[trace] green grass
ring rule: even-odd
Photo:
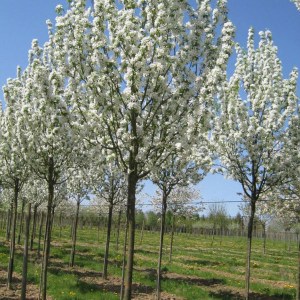
[[[210,237],[183,234],[175,235],[172,263],[168,262],[168,249],[170,238],[168,233],[165,238],[165,242],[163,262],[164,276],[162,283],[162,290],[170,294],[187,299],[242,299],[240,295],[243,291],[244,285],[246,242],[245,238],[235,237],[215,237],[213,241]],[[118,280],[109,280],[104,284],[97,280],[101,275],[105,241],[105,231],[100,231],[98,241],[98,231],[94,228],[78,228],[78,234],[77,253],[75,257],[76,268],[68,268],[71,245],[69,228],[64,228],[60,237],[58,228],[54,227],[48,280],[48,293],[54,299],[119,299],[119,289]],[[278,241],[267,241],[267,254],[262,254],[262,239],[253,239],[251,290],[254,294],[252,299],[269,296],[274,299],[280,299],[291,300],[295,298],[297,252],[296,243],[292,244],[291,252],[286,251],[284,242]],[[150,293],[155,291],[157,258],[159,238],[159,233],[144,232],[143,244],[140,243],[140,234],[137,230],[136,237],[135,264],[133,280],[138,286],[139,292]],[[109,270],[110,278],[121,278],[123,234],[120,238],[119,250],[116,251],[114,234],[112,234]],[[28,277],[31,282],[39,284],[40,264],[34,251],[30,259]],[[0,267],[6,269],[8,261],[8,244],[4,242],[4,234],[3,230],[0,234]],[[17,249],[15,268],[16,272],[21,273],[22,265],[22,249]],[[89,275],[88,281],[84,278]]]

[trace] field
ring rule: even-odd
[[[189,300],[202,299],[243,299],[246,239],[242,237],[225,237],[217,236],[213,239],[209,236],[185,234],[181,233],[175,235],[173,250],[172,262],[169,264],[169,234],[166,233],[163,262],[162,299],[185,299]],[[54,227],[48,281],[48,291],[49,299],[58,299],[62,300],[73,299],[103,299],[108,300],[119,299],[121,277],[123,241],[121,236],[118,252],[116,248],[116,237],[113,231],[110,251],[109,278],[106,282],[101,277],[102,265],[105,242],[105,231],[99,231],[95,228],[78,228],[77,250],[74,269],[68,266],[71,248],[70,235],[70,229],[65,227],[60,234],[58,227]],[[289,250],[284,242],[267,240],[266,254],[263,254],[263,243],[261,239],[253,239],[251,294],[251,299],[295,299],[295,293],[297,265],[297,251],[296,242],[292,242]],[[141,242],[141,231],[136,231],[136,240],[135,263],[133,281],[134,283],[134,299],[154,299],[159,238],[158,232],[145,231]],[[8,243],[4,241],[4,232],[2,229],[0,243],[0,299],[18,299],[22,261],[22,246],[18,246],[17,250],[16,265],[15,291],[7,292],[5,284],[9,250]],[[40,261],[36,256],[36,251],[30,252],[28,299],[36,299],[37,295],[40,270]]]

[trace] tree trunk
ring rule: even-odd
[[[250,267],[251,257],[252,237],[254,220],[255,212],[256,201],[255,199],[251,199],[251,209],[249,221],[248,226],[247,245],[247,255],[246,264],[245,283],[245,291],[246,295],[245,299],[247,300],[251,299],[249,298],[250,282],[250,271],[251,265]]]
[[[265,223],[261,226],[263,226],[263,253],[265,256],[266,252],[266,224]]]
[[[24,248],[23,261],[22,280],[21,300],[26,300],[26,295],[27,279],[27,275],[28,257],[28,253],[29,235],[30,227],[31,207],[31,203],[28,203],[28,211],[26,219],[26,225],[24,239]]]
[[[127,211],[128,233],[128,246],[127,261],[125,277],[125,285],[124,300],[131,300],[132,288],[133,264],[134,262],[134,253],[135,231],[135,211],[136,191],[137,177],[135,168],[131,165],[129,168],[130,171],[128,175],[128,188]]]
[[[50,231],[52,234],[52,229],[54,224],[55,212],[56,205],[52,205],[51,219],[50,224],[51,224]]]
[[[126,258],[127,246],[128,228],[128,222],[126,217],[125,231],[124,238],[123,254],[122,271],[121,285],[120,296],[120,300],[123,300],[124,292],[124,286],[125,268]]]
[[[6,241],[8,242],[10,240],[11,226],[11,222],[13,218],[13,205],[14,201],[13,199],[11,200],[10,209],[8,211],[7,215],[7,219],[6,236]]]
[[[61,238],[62,234],[62,214],[60,211],[59,220],[59,229],[60,227],[59,234],[59,238]]]
[[[144,230],[145,220],[143,219],[141,231],[140,244],[142,244],[143,240]]]
[[[11,237],[10,246],[10,254],[9,258],[7,284],[8,289],[12,289],[12,278],[14,266],[15,248],[16,227],[17,215],[18,198],[19,190],[19,179],[15,179],[14,188],[14,195],[12,219]]]
[[[30,249],[32,252],[33,248],[33,243],[35,238],[36,232],[36,225],[37,213],[37,209],[38,205],[36,204],[34,204],[33,213],[33,222],[31,236],[30,245]]]
[[[159,300],[161,299],[161,293],[160,295],[161,289],[161,266],[163,250],[163,243],[165,228],[165,220],[167,205],[167,196],[165,190],[163,190],[162,202],[161,219],[160,237],[159,256],[158,258],[157,275],[156,296],[156,299]]]
[[[39,228],[38,243],[37,253],[38,259],[41,255],[40,256],[41,247],[41,242],[42,234],[42,230],[44,219],[44,214],[42,211],[40,218]]]
[[[17,242],[20,246],[21,236],[21,235],[23,231],[23,227],[24,213],[25,202],[23,198],[22,202],[21,211],[20,222],[19,227],[18,240]]]
[[[174,238],[175,224],[175,216],[173,213],[172,220],[171,234],[170,247],[169,260],[170,264],[172,260],[173,242]]]
[[[80,198],[77,199],[76,211],[73,228],[72,233],[73,233],[72,238],[72,246],[70,260],[70,267],[73,267],[74,265],[75,254],[76,248],[77,233],[78,221],[79,216],[80,202]]]
[[[285,228],[284,238],[285,242],[285,250],[288,250],[288,233],[290,232],[290,228],[286,229],[288,228]]]
[[[109,206],[108,218],[107,229],[107,234],[105,251],[103,269],[103,279],[107,279],[108,258],[109,252],[110,238],[111,232],[112,220],[113,206],[112,204],[113,200],[111,200],[111,202]]]
[[[98,242],[100,242],[100,224],[101,220],[99,219],[101,219],[101,215],[99,214],[98,222],[97,227],[97,232]]]
[[[116,251],[118,251],[119,243],[120,228],[121,220],[121,216],[122,212],[120,208],[118,215],[117,228],[116,243]]]
[[[54,174],[54,162],[53,157],[50,157],[49,160],[48,181],[48,200],[47,211],[46,226],[44,244],[44,249],[43,266],[42,271],[41,290],[41,294],[42,300],[46,300],[47,284],[47,277],[48,265],[50,253],[51,234],[52,222],[52,210],[54,195],[54,180],[53,182]]]

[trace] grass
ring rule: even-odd
[[[198,235],[178,234],[175,238],[172,263],[168,262],[168,246],[171,238],[166,234],[165,243],[165,251],[162,264],[164,272],[162,284],[162,291],[188,300],[201,299],[242,299],[244,284],[246,241],[243,237],[215,237],[213,241],[210,237]],[[116,252],[114,233],[112,234],[109,270],[110,279],[104,283],[101,279],[102,264],[105,242],[105,231],[100,231],[98,241],[98,232],[96,228],[78,228],[78,234],[77,253],[75,257],[76,268],[68,268],[71,245],[69,228],[64,228],[60,236],[59,229],[54,227],[48,282],[48,293],[54,299],[119,299],[122,258],[122,250],[123,236],[121,235],[119,248]],[[296,243],[292,244],[291,252],[285,251],[285,244],[281,241],[267,241],[267,254],[262,254],[262,239],[253,239],[251,292],[253,299],[283,299],[290,300],[295,299],[297,253]],[[159,233],[144,232],[143,243],[140,243],[140,234],[137,230],[136,237],[135,266],[133,278],[135,289],[142,293],[151,293],[155,290],[157,258],[159,239]],[[32,251],[30,260],[28,277],[31,282],[39,284],[40,264],[36,258],[36,254]],[[0,231],[0,268],[6,269],[8,261],[8,244],[4,242],[4,232]],[[16,272],[21,273],[22,259],[22,249],[17,249],[15,268]]]

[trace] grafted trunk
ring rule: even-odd
[[[165,191],[163,191],[162,201],[161,220],[160,237],[159,256],[158,258],[157,275],[156,295],[156,299],[159,300],[161,299],[161,266],[163,250],[163,244],[165,228],[165,220],[167,205],[167,196]]]
[[[70,260],[70,267],[73,267],[74,265],[75,255],[76,247],[77,233],[78,221],[79,215],[80,203],[80,199],[77,199],[76,207],[76,211],[73,228],[72,233],[73,231],[72,240],[72,246]]]
[[[107,279],[108,258],[109,252],[110,239],[112,222],[112,216],[113,210],[112,199],[111,202],[109,206],[108,219],[107,230],[107,234],[105,251],[103,269],[103,279]]]
[[[19,179],[15,179],[14,188],[14,195],[12,221],[11,233],[10,248],[10,254],[9,258],[7,284],[8,289],[12,289],[12,279],[14,267],[15,247],[16,230],[17,212],[18,201],[19,189],[19,183],[20,185]]]
[[[255,199],[251,199],[251,209],[249,221],[248,225],[247,244],[247,254],[246,265],[245,284],[245,291],[246,295],[245,299],[247,300],[251,299],[249,298],[250,282],[250,273],[251,265],[250,267],[251,258],[252,242],[252,238],[254,219],[255,213],[256,201]]]
[[[29,202],[28,206],[28,210],[26,218],[26,225],[24,239],[24,248],[23,261],[22,280],[21,300],[26,300],[26,296],[27,280],[27,275],[28,257],[28,253],[29,235],[30,227],[31,209],[31,205]]]

